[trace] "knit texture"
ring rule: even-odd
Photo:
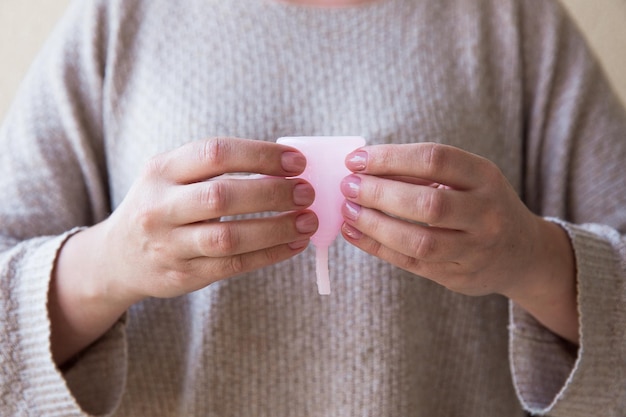
[[[32,67],[0,131],[0,416],[405,416],[522,417],[526,411],[558,417],[626,416],[626,243],[626,116],[583,40],[560,6],[552,0],[382,0],[363,6],[333,9],[296,6],[269,0],[76,0]],[[567,229],[576,255],[582,344],[577,353],[504,297],[464,297],[370,256],[339,239],[330,250],[332,296],[317,296],[312,248],[286,262],[218,283],[183,297],[166,300],[149,299],[132,307],[126,316],[61,374],[51,360],[46,298],[58,249],[73,232],[101,221],[120,204],[146,160],[191,140],[215,136],[232,136],[269,141],[293,135],[362,135],[372,144],[433,141],[450,144],[484,156],[496,162],[530,209]]]

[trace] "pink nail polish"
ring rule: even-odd
[[[341,190],[345,197],[350,198],[357,198],[359,193],[360,188],[361,180],[358,176],[354,175],[350,175],[342,180],[341,186]]]
[[[346,165],[350,170],[355,171],[361,171],[365,169],[367,165],[368,157],[367,152],[363,151],[357,151],[347,156],[346,161]]]
[[[354,221],[358,220],[359,215],[361,210],[361,206],[358,205],[349,201],[346,201],[343,207],[342,213],[343,215],[346,219]]]
[[[352,226],[347,224],[343,224],[343,230],[346,235],[351,238],[355,240],[356,240],[360,239],[363,235],[364,234]]]

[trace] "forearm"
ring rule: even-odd
[[[130,306],[146,297],[168,298],[180,296],[203,288],[214,282],[288,259],[303,251],[317,228],[317,216],[305,210],[313,201],[314,191],[310,184],[298,179],[286,179],[302,172],[306,162],[301,154],[286,146],[258,141],[233,138],[215,138],[194,142],[155,157],[146,166],[124,200],[105,221],[70,238],[60,252],[51,285],[49,308],[52,325],[52,350],[56,364],[61,364],[104,334]],[[267,218],[227,222],[218,222],[222,217],[271,211],[282,213]],[[262,180],[230,180],[221,176],[233,172],[255,172],[269,176]],[[205,179],[223,177],[212,182]],[[197,159],[201,154],[207,159]]]
[[[56,263],[51,281],[48,302],[48,309],[51,322],[51,348],[54,361],[59,367],[99,338],[119,319],[134,301],[123,299],[109,289],[104,274],[107,270],[107,260],[102,258],[102,253],[99,249],[103,225],[100,224],[72,236],[61,249]]]

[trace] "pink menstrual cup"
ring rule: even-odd
[[[341,209],[344,199],[340,189],[340,181],[351,172],[345,167],[345,157],[354,150],[365,145],[365,141],[362,137],[354,136],[324,136],[322,137],[285,137],[277,139],[277,143],[293,147],[303,153],[307,160],[307,167],[299,177],[305,179],[314,187],[316,196],[314,201],[310,208],[316,213],[319,221],[319,228],[311,239],[316,248],[316,268],[317,282],[319,294],[330,295],[330,287],[328,263],[328,249],[338,235],[343,221]]]

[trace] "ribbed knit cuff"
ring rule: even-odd
[[[513,378],[518,395],[525,408],[533,414],[548,414],[555,417],[571,417],[596,415],[597,410],[603,410],[605,416],[619,416],[618,399],[623,396],[624,376],[626,369],[626,342],[622,328],[626,320],[626,297],[623,266],[618,256],[619,236],[613,229],[595,225],[576,226],[554,219],[546,219],[558,224],[568,232],[575,252],[577,271],[578,305],[580,316],[580,345],[577,358],[573,356],[564,341],[546,329],[519,307],[511,303],[510,349]]]
[[[75,229],[61,236],[28,242],[29,247],[20,262],[19,279],[16,280],[15,297],[18,302],[17,314],[18,320],[19,359],[23,368],[21,379],[24,385],[22,395],[29,410],[24,410],[24,415],[51,416],[86,416],[90,409],[83,410],[80,405],[83,401],[70,390],[66,380],[53,362],[50,343],[50,324],[47,307],[50,280],[58,252],[66,240],[81,229]],[[104,343],[111,345],[109,356],[116,355],[115,360],[102,360],[102,365],[93,368],[102,370],[108,376],[104,379],[101,373],[94,373],[88,381],[100,392],[100,396],[109,400],[106,409],[95,410],[97,414],[103,415],[112,412],[117,406],[121,397],[125,372],[125,339],[123,330],[118,324],[103,339]],[[74,366],[85,366],[78,363]]]

